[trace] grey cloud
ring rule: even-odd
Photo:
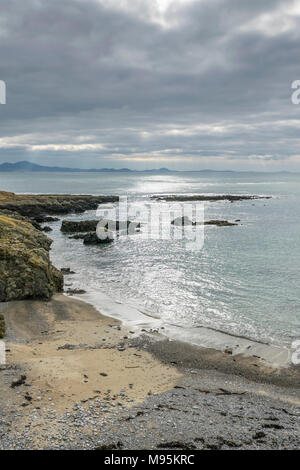
[[[281,33],[271,35],[264,31],[245,27],[265,13],[272,14],[282,6],[288,14],[290,1],[257,1],[223,0],[182,3],[173,2],[167,15],[169,26],[162,26],[151,19],[152,1],[137,2],[138,11],[109,7],[97,0],[51,0],[5,1],[1,0],[0,40],[1,78],[7,82],[7,105],[0,107],[0,161],[26,159],[39,162],[77,166],[102,166],[110,161],[114,166],[137,166],[136,155],[142,155],[138,165],[153,164],[153,151],[157,157],[157,163],[166,162],[175,167],[201,168],[209,158],[226,157],[222,164],[232,168],[233,160],[249,162],[250,155],[266,156],[265,161],[286,163],[291,155],[297,155],[300,106],[291,105],[291,82],[300,77],[298,62],[299,20],[295,17],[296,25]],[[32,150],[27,140],[36,145],[79,144],[80,136],[86,136],[88,143],[104,145],[102,150],[87,149],[74,152],[57,149]],[[18,145],[14,147],[9,138],[18,139]],[[167,149],[174,149],[174,153],[163,153]]]

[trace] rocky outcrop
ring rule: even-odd
[[[74,235],[67,237],[70,239],[74,239],[76,240],[83,239],[90,233],[83,232],[81,233],[77,233]]]
[[[192,201],[190,202],[197,201],[208,201],[212,202],[219,201],[226,201],[233,202],[246,200],[265,199],[271,199],[271,196],[246,195],[232,195],[228,194],[222,195],[223,194],[217,195],[197,194],[199,195],[154,195],[150,197],[153,199],[165,201],[172,201],[177,202],[175,201],[185,202]]]
[[[235,226],[239,224],[231,222],[230,222],[226,220],[209,220],[204,222],[204,225],[212,225],[221,227],[230,226]]]
[[[129,221],[115,221],[107,219],[99,219],[97,220],[70,221],[64,220],[62,221],[61,230],[64,233],[75,233],[90,232],[95,231],[99,223],[102,228],[119,231],[120,230],[125,230],[134,231],[140,227],[140,223],[133,222]]]
[[[171,221],[171,224],[177,226],[186,226],[207,225],[213,225],[221,227],[239,225],[236,223],[230,222],[226,220],[210,220],[202,222],[194,221],[190,220],[188,216],[181,216],[183,217],[178,217]]]
[[[22,220],[15,219],[2,215],[0,218],[0,302],[17,299],[36,298],[49,299],[53,293],[63,290],[63,274],[50,263],[49,253],[52,241],[29,223]]]
[[[0,212],[0,216],[6,216],[15,219],[30,223],[37,229],[41,231],[42,231],[42,228],[39,221],[38,222],[37,218],[32,218],[20,215],[18,212],[9,210],[7,209],[1,209]]]
[[[196,225],[196,222],[192,222],[187,216],[181,216],[183,217],[178,217],[171,221],[171,224],[177,226],[187,226]]]
[[[14,211],[23,216],[33,218],[45,215],[51,215],[83,212],[87,210],[92,210],[97,209],[99,204],[119,201],[119,197],[115,196],[103,196],[81,195],[18,195],[8,192],[0,191],[0,211],[5,210]]]
[[[63,275],[67,275],[76,274],[75,272],[71,270],[72,269],[68,267],[66,268],[61,268],[60,271],[61,271]]]
[[[73,233],[90,232],[95,231],[99,222],[99,218],[98,220],[94,220],[72,221],[62,220],[61,231],[64,233]]]
[[[112,243],[114,239],[112,233],[104,229],[103,229],[103,236],[99,237],[98,236],[96,232],[93,232],[86,234],[83,240],[83,243],[87,245],[94,245],[107,244]],[[105,234],[104,231],[104,230],[105,230]]]

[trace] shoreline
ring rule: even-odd
[[[140,336],[145,330],[149,333],[157,332],[164,339],[186,343],[193,347],[210,348],[220,352],[234,356],[261,359],[266,366],[278,368],[288,368],[292,366],[291,359],[291,348],[286,344],[270,343],[246,337],[242,335],[232,334],[210,327],[202,326],[189,328],[165,323],[159,318],[151,315],[144,312],[136,306],[129,305],[123,302],[115,301],[105,294],[87,292],[79,295],[74,294],[68,295],[73,298],[80,300],[92,305],[97,310],[102,311],[104,315],[116,319],[122,323],[125,327],[135,329]],[[101,300],[95,301],[95,294]]]
[[[167,364],[173,364],[182,367],[190,367],[202,369],[212,368],[221,372],[230,373],[235,373],[260,383],[264,382],[289,388],[300,387],[300,368],[285,359],[290,357],[290,351],[275,345],[265,344],[241,337],[233,336],[233,343],[229,342],[230,334],[218,332],[222,338],[220,343],[217,336],[212,336],[210,328],[200,327],[208,332],[208,337],[204,334],[205,344],[189,341],[182,337],[182,331],[186,329],[169,325],[169,332],[165,323],[163,329],[152,323],[138,323],[135,318],[132,323],[126,321],[121,316],[105,311],[100,312],[98,307],[87,300],[88,294],[82,295],[68,295],[68,296],[93,307],[100,315],[120,323],[126,329],[135,331],[131,343],[139,349],[148,351],[159,360]],[[276,359],[269,357],[279,349]],[[240,344],[238,348],[235,343],[237,338]],[[192,330],[187,332],[192,336]],[[224,349],[225,342],[228,349]],[[228,348],[228,342],[232,347]]]
[[[178,341],[172,341],[155,334],[136,335],[118,321],[103,315],[87,303],[62,295],[55,295],[51,301],[14,301],[7,304],[4,311],[7,327],[7,366],[0,369],[0,429],[2,437],[0,448],[36,448],[40,449],[91,448],[107,449],[110,444],[117,448],[171,448],[189,443],[192,448],[213,448],[216,428],[218,433],[218,445],[222,447],[262,448],[281,447],[295,448],[299,439],[296,422],[300,417],[299,368],[275,369],[264,367],[259,359],[228,355],[213,349],[195,347]],[[243,406],[247,414],[250,408],[257,416],[257,427],[268,426],[268,420],[262,424],[262,409],[265,416],[273,414],[286,431],[280,433],[277,428],[267,428],[266,438],[256,439],[252,431],[254,420],[249,418],[249,429],[245,428],[245,417],[233,420],[229,429],[222,421],[229,422],[223,413],[228,413],[228,402],[235,409]],[[27,377],[21,385],[11,388],[11,383],[23,375]],[[214,413],[210,418],[215,427],[210,427],[205,417],[207,413]],[[170,427],[176,416],[178,430],[172,431]],[[194,429],[190,430],[190,421],[197,419]],[[203,440],[196,440],[200,432],[204,435]],[[211,442],[206,438],[211,429]],[[155,426],[157,419],[162,420],[160,425]],[[131,429],[139,429],[141,434],[137,433]]]

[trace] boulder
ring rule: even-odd
[[[30,223],[4,216],[0,216],[0,302],[12,300],[32,298],[49,299],[55,292],[59,292],[63,290],[63,274],[51,264],[49,254],[50,248],[52,241],[44,234],[32,226]]]
[[[51,232],[52,230],[52,228],[48,226],[45,226],[40,229],[44,232]]]
[[[107,244],[113,242],[113,237],[112,233],[108,231],[104,229],[103,228],[103,232],[105,230],[105,236],[98,237],[97,233],[95,232],[88,233],[84,238],[83,243],[89,245]]]
[[[74,270],[73,272],[69,267],[65,268],[61,268],[61,270],[59,270],[63,273],[62,274],[66,275],[75,274]]]
[[[69,295],[81,295],[86,293],[86,291],[82,289],[68,289],[67,292]]]
[[[188,218],[190,217],[185,216],[181,216],[176,218],[172,221],[171,222],[172,225],[179,226],[190,226],[195,224]]]

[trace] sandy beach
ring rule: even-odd
[[[256,357],[233,356],[211,349],[197,347],[144,332],[139,336],[116,320],[103,316],[90,305],[73,298],[58,294],[50,301],[14,301],[6,304],[4,312],[7,330],[6,339],[7,363],[0,371],[1,408],[0,423],[0,449],[34,449],[159,448],[296,448],[299,442],[300,397],[299,388],[299,370],[295,367],[276,369],[266,365]],[[236,417],[228,419],[231,412]],[[192,429],[188,423],[194,422]]]

